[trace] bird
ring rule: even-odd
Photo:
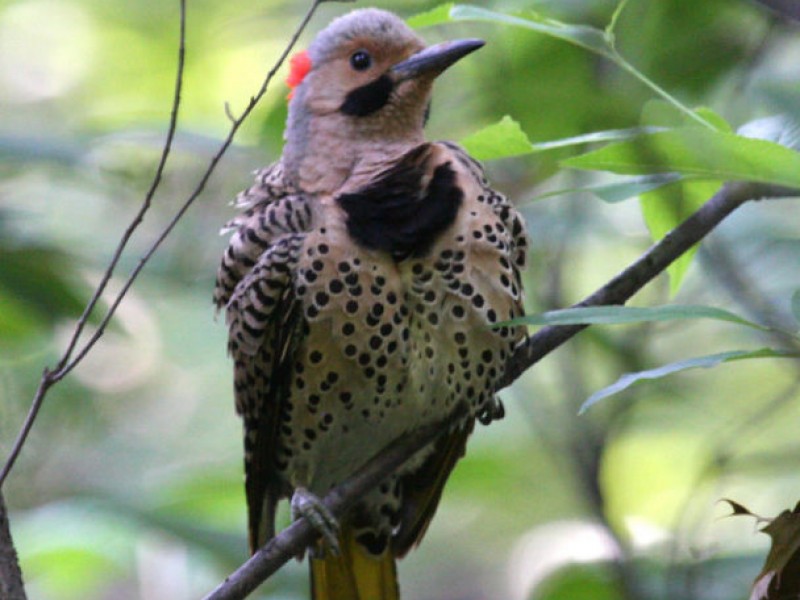
[[[524,327],[507,322],[524,314],[522,279],[528,245],[525,222],[509,200],[490,187],[481,164],[452,142],[427,142],[424,135],[434,81],[447,68],[485,44],[477,39],[452,40],[428,46],[398,15],[366,7],[336,18],[290,61],[288,113],[281,159],[255,173],[255,182],[237,197],[239,212],[226,226],[232,234],[219,266],[213,300],[219,311],[225,311],[237,411],[243,417],[246,498],[251,553],[275,536],[275,511],[280,500],[290,499],[293,517],[306,516],[323,535],[309,550],[311,589],[314,600],[390,600],[400,597],[395,562],[421,541],[437,508],[448,477],[462,455],[476,422],[487,423],[502,416],[503,408],[494,391],[511,354],[526,335]],[[453,415],[463,405],[465,415],[336,521],[318,499],[399,437]]]

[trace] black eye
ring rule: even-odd
[[[367,69],[371,66],[372,60],[369,54],[366,51],[360,50],[353,54],[350,58],[350,63],[353,68],[358,71],[363,71]]]

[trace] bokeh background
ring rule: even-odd
[[[622,374],[701,354],[778,344],[773,338],[728,324],[689,322],[591,329],[540,363],[503,394],[508,417],[474,434],[467,456],[456,469],[424,544],[400,564],[401,585],[407,600],[745,599],[770,545],[748,519],[721,519],[729,510],[717,500],[731,497],[767,516],[794,505],[800,495],[798,427],[800,371],[795,361],[746,361],[640,384],[578,416],[582,400]],[[174,600],[202,597],[246,557],[240,426],[234,411],[223,320],[214,317],[210,299],[216,267],[226,240],[217,231],[233,213],[228,201],[250,182],[250,171],[279,157],[287,89],[276,79],[201,197],[148,266],[100,344],[72,375],[52,391],[4,493],[30,596],[34,600],[118,599]],[[148,185],[166,132],[174,79],[178,25],[177,1],[0,0],[0,449],[5,457],[26,412],[43,366],[52,364]],[[482,36],[488,46],[446,74],[438,84],[429,130],[430,138],[460,139],[510,113],[535,142],[638,124],[652,93],[628,75],[589,52],[528,31],[481,24],[453,24],[420,31],[429,42],[463,36]],[[798,25],[747,0],[631,0],[617,26],[618,47],[634,65],[689,105],[709,105],[735,125],[778,112],[800,115],[800,31]],[[176,148],[154,203],[110,287],[119,284],[196,183],[229,127],[224,104],[238,115],[283,47],[308,3],[277,0],[189,1],[187,67]],[[533,242],[528,282],[530,312],[570,305],[616,274],[650,244],[636,200],[610,205],[583,193],[536,200],[547,190],[586,184],[589,176],[557,168],[572,149],[489,163],[490,176],[526,213]],[[777,202],[746,205],[705,243],[675,301],[717,305],[792,330],[789,300],[800,284],[800,213],[795,203]],[[501,11],[533,9],[570,22],[604,27],[615,7],[611,0],[482,2]],[[289,564],[254,596],[290,600],[307,597],[306,564]],[[406,17],[437,6],[435,1],[389,0],[373,3]],[[355,5],[324,3],[300,45],[331,19]],[[671,301],[663,277],[635,299],[637,306]]]

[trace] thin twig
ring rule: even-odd
[[[152,184],[139,211],[127,229],[97,289],[77,323],[72,337],[65,352],[54,369],[45,369],[25,421],[19,433],[0,475],[0,490],[23,447],[40,410],[49,389],[67,375],[84,359],[104,333],[107,326],[122,301],[144,267],[189,208],[203,191],[221,159],[227,151],[240,127],[266,92],[271,81],[291,51],[318,7],[324,0],[315,0],[296,29],[285,49],[267,74],[258,91],[250,100],[243,112],[233,123],[228,134],[213,157],[196,187],[140,260],[110,305],[107,312],[94,333],[76,353],[77,342],[91,314],[111,277],[129,238],[137,228],[149,206],[160,181],[175,131],[183,76],[185,37],[185,0],[180,0],[181,14],[179,53],[175,92],[171,119],[164,150]]]
[[[60,380],[79,362],[81,358],[69,362],[87,323],[114,273],[119,261],[131,238],[151,206],[153,197],[160,184],[167,161],[171,151],[178,119],[185,61],[185,29],[186,13],[185,0],[180,0],[179,44],[175,86],[168,130],[160,158],[153,179],[140,208],[124,232],[106,269],[92,296],[78,320],[65,350],[54,369],[45,368],[35,395],[28,413],[0,475],[0,489],[14,465],[28,436],[50,387]],[[101,334],[115,310],[110,309],[99,330]],[[93,346],[96,340],[86,343],[87,348]]]
[[[758,184],[732,183],[726,185],[697,211],[615,278],[574,307],[624,303],[650,281],[666,269],[668,265],[711,232],[724,218],[748,200],[768,197],[800,195],[800,191]],[[338,517],[366,491],[370,490],[417,452],[432,442],[463,416],[459,414],[447,420],[410,433],[391,444],[351,477],[335,488],[325,497],[324,503]],[[314,541],[317,535],[312,527],[303,518],[292,523],[233,573],[204,600],[237,600],[243,598],[293,557],[298,555]],[[509,385],[528,368],[574,336],[587,326],[545,327],[516,350],[509,363],[511,371],[497,387],[498,390]]]

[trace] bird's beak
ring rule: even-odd
[[[483,46],[485,42],[479,39],[465,39],[444,42],[426,48],[390,68],[389,72],[396,83],[428,74],[438,75],[460,59]]]

